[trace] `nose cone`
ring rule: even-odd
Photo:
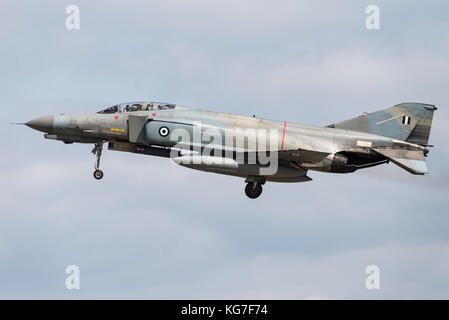
[[[54,120],[54,116],[43,116],[45,117],[36,118],[24,124],[27,125],[27,126],[36,130],[48,133],[51,133],[53,130]]]

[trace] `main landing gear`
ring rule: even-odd
[[[249,198],[254,199],[258,198],[261,194],[263,190],[262,185],[266,182],[265,178],[261,177],[249,177],[244,181],[248,183],[247,184],[245,188],[245,193]]]
[[[103,146],[104,141],[99,141],[101,142],[96,143],[92,151],[93,154],[96,155],[96,160],[94,166],[95,171],[94,171],[93,175],[95,179],[99,180],[103,178],[104,174],[103,173],[99,168],[100,164],[100,159],[102,154]]]

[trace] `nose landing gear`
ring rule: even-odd
[[[94,171],[93,175],[95,179],[99,180],[103,178],[104,174],[103,173],[99,168],[100,164],[100,159],[102,154],[103,146],[104,141],[99,141],[101,142],[96,143],[92,151],[93,154],[96,155],[96,160],[94,166],[95,171]]]

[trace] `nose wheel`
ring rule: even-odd
[[[94,171],[93,175],[95,179],[99,180],[103,178],[104,174],[101,170],[98,169]]]
[[[93,174],[94,178],[98,180],[102,179],[104,175],[102,171],[99,169],[101,156],[102,155],[103,145],[103,141],[96,143],[92,151],[93,154],[96,155],[96,160],[94,164],[94,168],[95,170]]]

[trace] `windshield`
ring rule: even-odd
[[[122,112],[148,111],[159,110],[164,110],[173,109],[177,106],[174,104],[159,102],[132,102],[128,103],[124,103],[118,104],[98,112],[98,113],[102,114]]]
[[[113,106],[98,112],[96,113],[105,114],[112,113],[121,112],[120,107],[119,105],[114,105],[116,106]]]

